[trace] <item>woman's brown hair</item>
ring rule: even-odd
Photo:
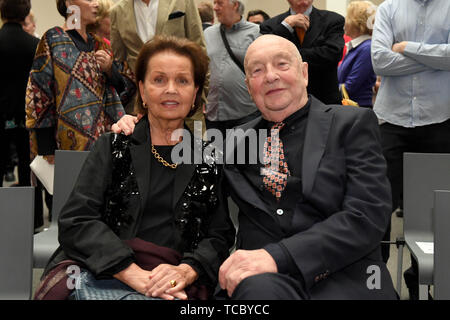
[[[139,82],[144,82],[145,80],[150,59],[155,55],[162,52],[172,52],[188,58],[191,62],[193,66],[194,79],[195,87],[199,87],[195,101],[194,107],[191,111],[188,116],[193,115],[201,105],[201,98],[209,63],[209,59],[204,49],[197,44],[185,38],[179,38],[172,36],[155,36],[153,39],[144,44],[139,53],[136,63],[135,71],[137,87],[139,88]],[[147,110],[142,105],[142,98],[138,89],[138,102],[135,108],[135,113],[146,114]]]

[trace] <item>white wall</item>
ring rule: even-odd
[[[32,10],[35,16],[36,20],[36,31],[40,36],[46,31],[51,28],[55,26],[62,26],[64,22],[64,18],[59,14],[56,8],[56,0],[31,0]]]

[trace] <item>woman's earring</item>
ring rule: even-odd
[[[147,106],[145,102],[141,103],[143,104],[143,108],[146,109],[147,109]]]

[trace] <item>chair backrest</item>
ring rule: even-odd
[[[33,266],[32,255],[33,250],[34,214],[34,187],[10,187],[8,188],[0,188],[0,216],[1,220],[0,225],[0,300],[25,300],[30,299],[32,288],[32,270]]]
[[[403,192],[404,212],[404,232],[406,238],[408,233],[412,233],[422,236],[423,241],[433,241],[432,211],[433,203],[433,190],[450,190],[450,154],[424,153],[404,153],[404,162],[403,166],[404,182]]]
[[[54,188],[52,211],[52,225],[57,223],[58,217],[61,210],[68,198],[77,180],[80,171],[90,151],[77,151],[57,150],[55,154]]]
[[[450,190],[440,190],[434,192],[434,271],[434,298],[440,300],[450,300],[450,276],[449,278],[450,263]]]

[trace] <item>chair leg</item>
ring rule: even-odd
[[[428,300],[428,285],[420,285],[419,283],[419,300]]]
[[[402,279],[402,272],[403,266],[402,268],[403,260],[403,249],[404,245],[402,244],[401,243],[398,247],[398,255],[397,274],[397,292],[401,300]]]

